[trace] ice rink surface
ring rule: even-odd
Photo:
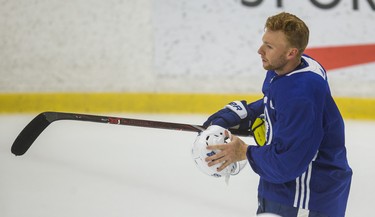
[[[127,216],[133,217],[171,216],[188,217],[194,216],[233,217],[254,217],[257,206],[257,189],[258,177],[247,165],[239,175],[231,177],[228,186],[223,178],[212,178],[200,172],[191,158],[191,145],[196,137],[196,133],[166,130],[73,121],[59,121],[52,124],[43,132],[25,155],[17,157],[10,153],[10,148],[17,135],[35,115],[0,115],[0,217],[7,217],[121,217]],[[372,202],[375,191],[374,179],[375,175],[375,160],[373,156],[375,151],[375,122],[346,120],[346,139],[349,161],[354,173],[351,192],[347,212],[347,217],[368,216],[375,216]],[[190,115],[112,114],[114,116],[196,124],[201,124],[207,116]],[[244,138],[247,143],[254,144],[251,138]]]

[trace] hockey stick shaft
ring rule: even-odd
[[[70,113],[56,112],[43,112],[36,116],[20,133],[15,140],[11,148],[11,152],[16,155],[23,155],[31,146],[38,137],[52,122],[62,120],[69,120],[84,121],[102,123],[131,126],[153,128],[173,130],[196,132],[202,131],[206,129],[204,126],[198,125],[179,123],[166,122],[147,120],[126,118],[118,117],[104,116],[84,114]],[[231,133],[236,135],[243,136],[252,136],[252,133],[248,131],[243,131],[235,130],[230,129]]]

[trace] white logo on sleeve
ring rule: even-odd
[[[234,101],[225,106],[225,108],[229,108],[230,109],[234,112],[242,119],[246,118],[248,114],[247,115],[247,111],[243,104],[239,101]]]

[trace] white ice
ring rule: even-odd
[[[34,115],[0,115],[0,217],[7,217],[87,217],[114,217],[121,216],[138,217],[171,216],[188,217],[195,216],[236,217],[255,216],[257,205],[257,187],[258,177],[248,165],[239,175],[231,177],[228,186],[223,178],[214,178],[201,173],[196,167],[190,155],[192,143],[196,137],[195,133],[94,123],[71,121],[59,121],[52,124],[43,132],[25,155],[15,157],[9,150],[18,134]],[[374,216],[372,202],[375,191],[374,179],[375,175],[375,159],[372,155],[375,151],[375,122],[346,120],[346,137],[349,161],[354,172],[352,187],[347,210],[347,217]],[[113,116],[197,124],[201,124],[207,116],[194,115],[117,114]],[[249,143],[253,143],[250,137],[244,139]]]

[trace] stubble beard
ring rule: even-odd
[[[282,71],[284,67],[287,63],[287,61],[284,57],[284,55],[280,55],[275,61],[273,61],[274,63],[273,64],[268,61],[266,63],[268,64],[263,64],[263,68],[266,70],[281,71]]]

